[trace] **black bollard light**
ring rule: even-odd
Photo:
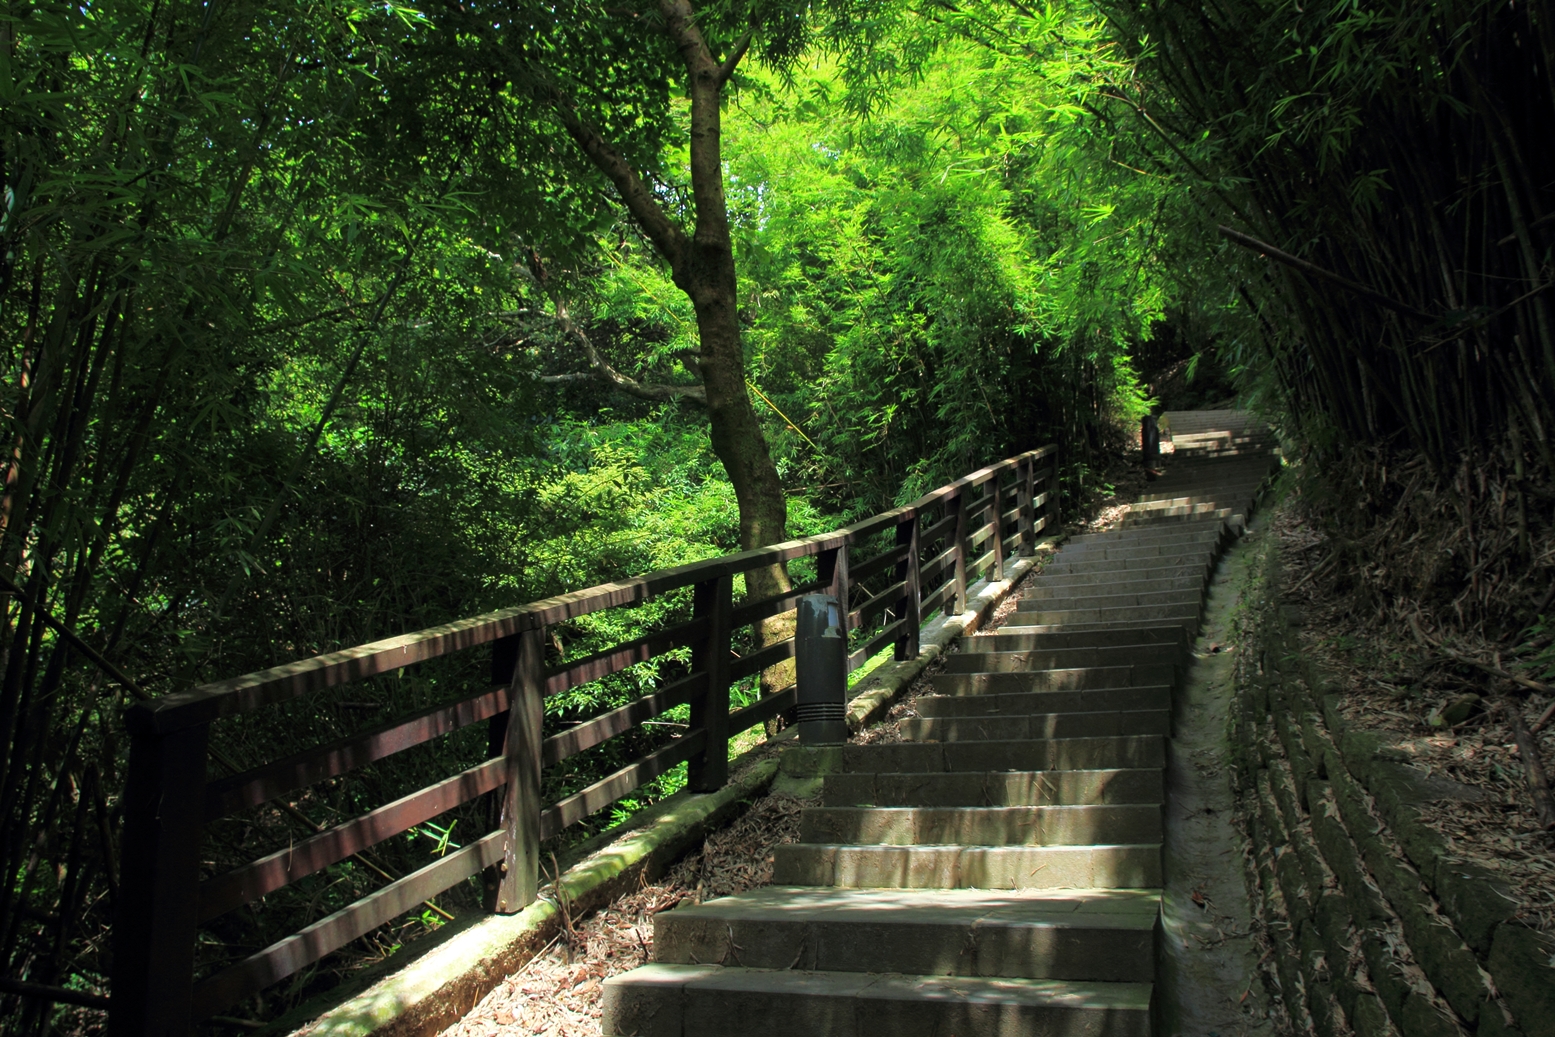
[[[810,594],[802,597],[798,603],[796,634],[797,717],[800,741],[809,745],[844,742],[847,738],[845,706],[847,642],[838,599],[824,594]]]

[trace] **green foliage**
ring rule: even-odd
[[[905,500],[995,456],[1056,439],[1078,446],[1077,461],[1143,412],[1145,402],[1127,354],[1164,307],[1165,291],[1150,261],[1161,183],[1108,164],[1073,113],[1074,81],[1026,52],[1009,56],[953,37],[864,122],[826,118],[844,81],[829,65],[795,72],[791,90],[753,84],[728,120],[729,153],[753,365],[764,387],[820,447],[799,458],[806,480],[866,509]],[[1079,45],[1095,44],[1092,27],[1075,22]]]
[[[1195,350],[1214,349],[1250,403],[1277,417],[1289,440],[1312,462],[1306,495],[1334,536],[1363,561],[1360,588],[1388,612],[1403,614],[1422,606],[1499,639],[1514,637],[1551,581],[1555,510],[1548,488],[1555,474],[1549,431],[1555,408],[1555,328],[1549,294],[1555,185],[1545,172],[1555,163],[1555,30],[1549,5],[1470,0],[1292,5],[1239,0],[1213,6],[1099,2],[1120,44],[1138,63],[1138,78],[1109,90],[1108,117],[1139,128],[1153,167],[1180,183],[1182,243],[1175,263]],[[1234,245],[1216,234],[1217,224],[1253,238]]]

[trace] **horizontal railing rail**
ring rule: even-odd
[[[727,781],[730,737],[790,710],[798,699],[793,685],[731,711],[731,688],[794,656],[793,637],[762,645],[758,633],[744,639],[759,646],[736,658],[736,632],[792,611],[802,595],[824,590],[841,601],[853,644],[847,668],[855,669],[891,646],[897,659],[916,658],[923,621],[968,608],[968,589],[979,577],[1002,578],[1013,553],[1030,554],[1041,532],[1058,528],[1057,447],[1047,446],[978,470],[915,501],[832,532],[701,561],[262,670],[135,705],[127,713],[130,747],[109,1027],[116,1034],[180,1033],[252,996],[472,877],[485,875],[488,910],[510,914],[532,903],[539,887],[540,843],[608,807],[684,762],[692,791],[713,792]],[[224,777],[208,777],[213,724],[490,645],[493,680],[465,695]],[[195,955],[201,927],[482,797],[496,797],[495,828],[401,877],[373,866],[387,884],[230,964],[202,970]],[[202,876],[204,830],[240,812],[276,803],[298,816],[287,796],[478,724],[490,728],[491,756],[411,792],[327,827],[219,874]],[[691,617],[547,670],[545,654],[551,628],[603,610],[635,606],[689,588]],[[688,649],[689,671],[630,701],[546,736],[543,729],[544,699]],[[684,732],[551,804],[541,800],[543,770],[631,732],[683,704],[691,708]],[[816,576],[777,596],[735,603],[734,579],[756,569],[813,558]]]

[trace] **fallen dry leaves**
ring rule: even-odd
[[[775,845],[797,840],[802,801],[775,792],[761,798],[734,824],[709,836],[700,852],[686,856],[658,884],[648,885],[583,919],[571,919],[556,940],[541,954],[491,992],[457,1024],[444,1031],[444,1037],[487,1037],[491,1035],[544,1034],[553,1037],[598,1037],[603,980],[646,963],[652,954],[653,916],[686,900],[697,901],[736,893],[770,883]]]
[[[1550,859],[1555,837],[1541,830],[1505,709],[1518,708],[1529,727],[1549,705],[1548,699],[1424,649],[1412,635],[1403,603],[1384,611],[1360,609],[1338,583],[1339,568],[1330,564],[1324,536],[1307,522],[1297,506],[1278,510],[1269,528],[1281,546],[1287,598],[1299,603],[1305,618],[1299,634],[1303,650],[1316,660],[1341,698],[1340,712],[1350,723],[1393,736],[1392,744],[1419,771],[1457,784],[1443,786],[1445,796],[1422,805],[1420,819],[1446,837],[1452,853],[1498,874],[1507,885],[1525,922],[1544,931],[1555,931],[1555,868]],[[1446,702],[1467,692],[1482,695],[1487,705],[1453,728],[1433,726],[1428,719]],[[1536,736],[1547,771],[1555,762],[1555,726]],[[1494,647],[1485,645],[1467,654],[1494,658]]]

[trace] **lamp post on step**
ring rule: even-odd
[[[808,745],[839,743],[847,740],[845,704],[847,671],[847,637],[838,597],[822,594],[810,594],[801,598],[798,605],[796,639],[797,718],[801,743]]]

